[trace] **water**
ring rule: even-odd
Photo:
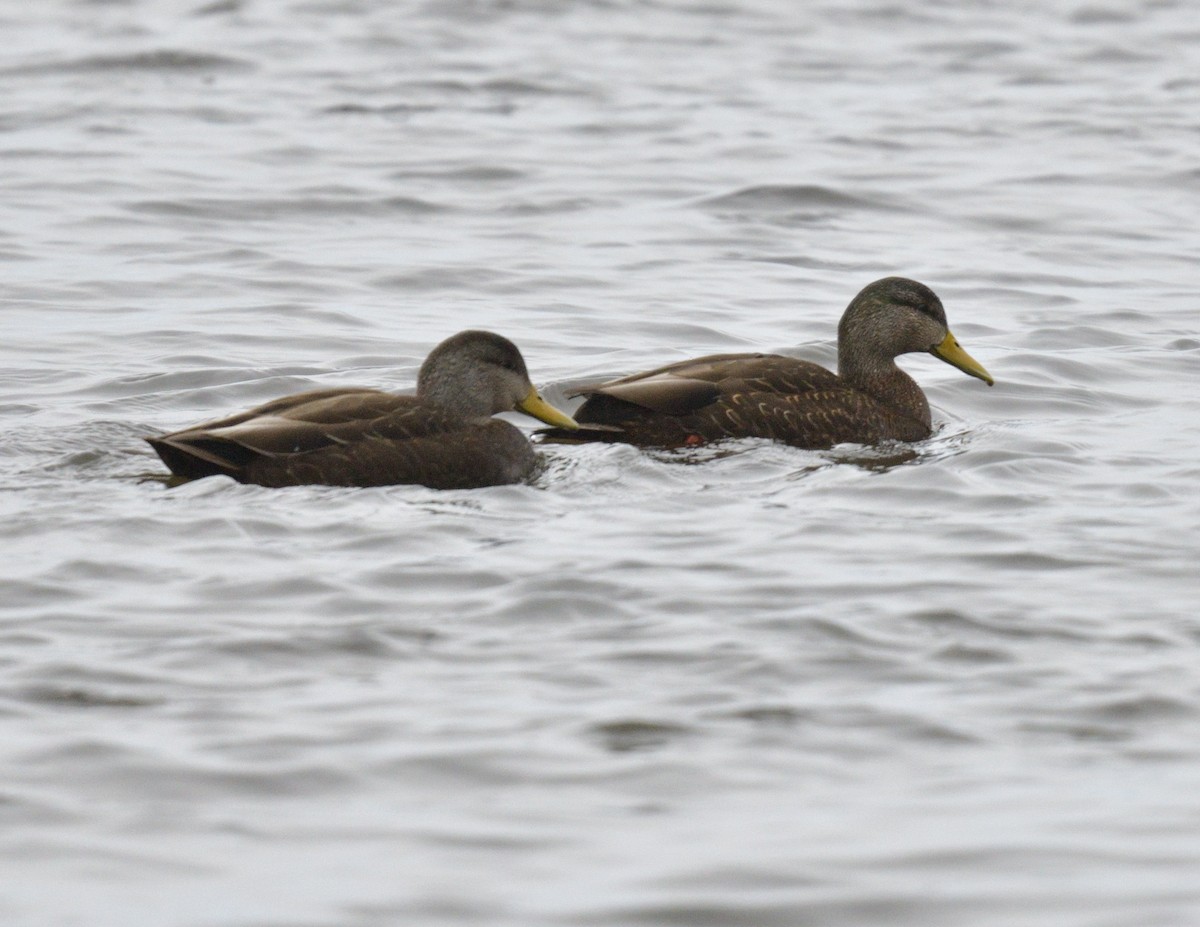
[[[1200,92],[1200,14],[1188,3],[972,5],[584,2],[129,2],[9,5],[1,12],[0,383],[0,577],[0,917],[6,925],[834,925],[1191,925],[1200,921],[1200,622],[1195,616],[1200,431],[1196,123]],[[896,272],[932,285],[964,346],[998,378],[991,390],[926,356],[904,361],[930,395],[939,432],[906,453],[855,448],[809,453],[753,440],[683,453],[556,446],[537,485],[443,494],[421,488],[264,490],[211,479],[170,491],[143,476],[163,469],[140,438],[302,389],[343,383],[408,388],[428,348],[457,329],[486,326],[514,338],[552,400],[583,380],[719,350],[785,350],[830,363],[838,314],[861,285]]]

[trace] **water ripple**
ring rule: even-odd
[[[172,49],[159,50],[116,55],[95,55],[72,59],[14,66],[2,70],[3,73],[19,76],[55,74],[99,74],[129,72],[239,72],[253,71],[257,66],[250,60],[232,56]]]
[[[1195,275],[1195,29],[1184,6],[829,4],[804,11],[768,0],[673,3],[436,0],[403,8],[371,0],[270,4],[198,0],[175,10],[140,2],[6,6],[0,230],[5,336],[0,342],[0,669],[0,857],[4,923],[182,923],[199,910],[213,924],[627,925],[632,924],[1190,924],[1198,921],[1196,528],[1200,523]],[[680,451],[538,443],[547,464],[532,484],[443,493],[419,487],[265,489],[216,478],[168,489],[144,435],[310,388],[361,383],[410,390],[428,347],[463,327],[492,328],[514,337],[549,400],[564,404],[574,385],[684,357],[729,350],[785,350],[834,365],[836,316],[863,284],[890,273],[916,277],[943,295],[956,335],[999,379],[993,390],[920,353],[899,359],[929,396],[936,433],[912,445],[806,451],[751,439]]]

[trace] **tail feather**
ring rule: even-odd
[[[556,443],[584,443],[600,441],[614,442],[623,440],[624,429],[616,426],[597,423],[579,422],[579,429],[569,429],[552,427],[535,430],[534,434],[538,436],[544,441],[552,441]]]
[[[236,443],[218,439],[195,437],[183,440],[175,436],[163,436],[145,438],[171,472],[177,476],[193,479],[222,474],[235,478],[248,461],[255,456],[255,452]]]

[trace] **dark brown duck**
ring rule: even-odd
[[[949,330],[941,301],[927,286],[907,278],[889,277],[869,284],[848,304],[838,328],[838,374],[809,361],[771,354],[721,354],[686,360],[580,390],[572,395],[588,397],[575,414],[580,430],[545,429],[543,435],[579,441],[621,442],[650,447],[681,447],[734,437],[762,437],[805,448],[827,448],[837,444],[920,440],[932,434],[929,404],[919,385],[894,363],[897,355],[925,351],[992,386],[993,380],[986,370],[963,350]]]
[[[419,371],[416,395],[397,395],[373,389],[337,388],[307,392],[278,399],[233,416],[147,440],[174,475],[188,480],[222,473],[240,482],[273,487],[309,484],[367,486],[414,483],[440,489],[470,488],[519,482],[532,475],[538,457],[524,434],[512,424],[490,417],[498,412],[517,410],[568,432],[576,426],[574,420],[545,402],[531,383],[522,355],[512,342],[491,332],[465,331],[444,340],[428,356]]]

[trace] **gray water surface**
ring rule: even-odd
[[[1200,687],[1197,538],[1200,521],[1200,231],[1200,11],[1187,2],[989,4],[582,2],[128,2],[6,5],[0,13],[0,474],[0,920],[6,925],[237,927],[780,925],[1152,927],[1200,924]],[[939,292],[959,340],[998,380],[993,390],[924,355],[903,359],[933,403],[937,434],[915,446],[810,452],[749,440],[680,453],[552,445],[535,485],[444,493],[420,488],[263,490],[213,478],[168,491],[143,437],[320,385],[410,386],[428,349],[460,328],[488,327],[514,338],[552,401],[581,382],[714,351],[779,350],[832,364],[839,312],[864,284],[891,273],[918,278]]]

